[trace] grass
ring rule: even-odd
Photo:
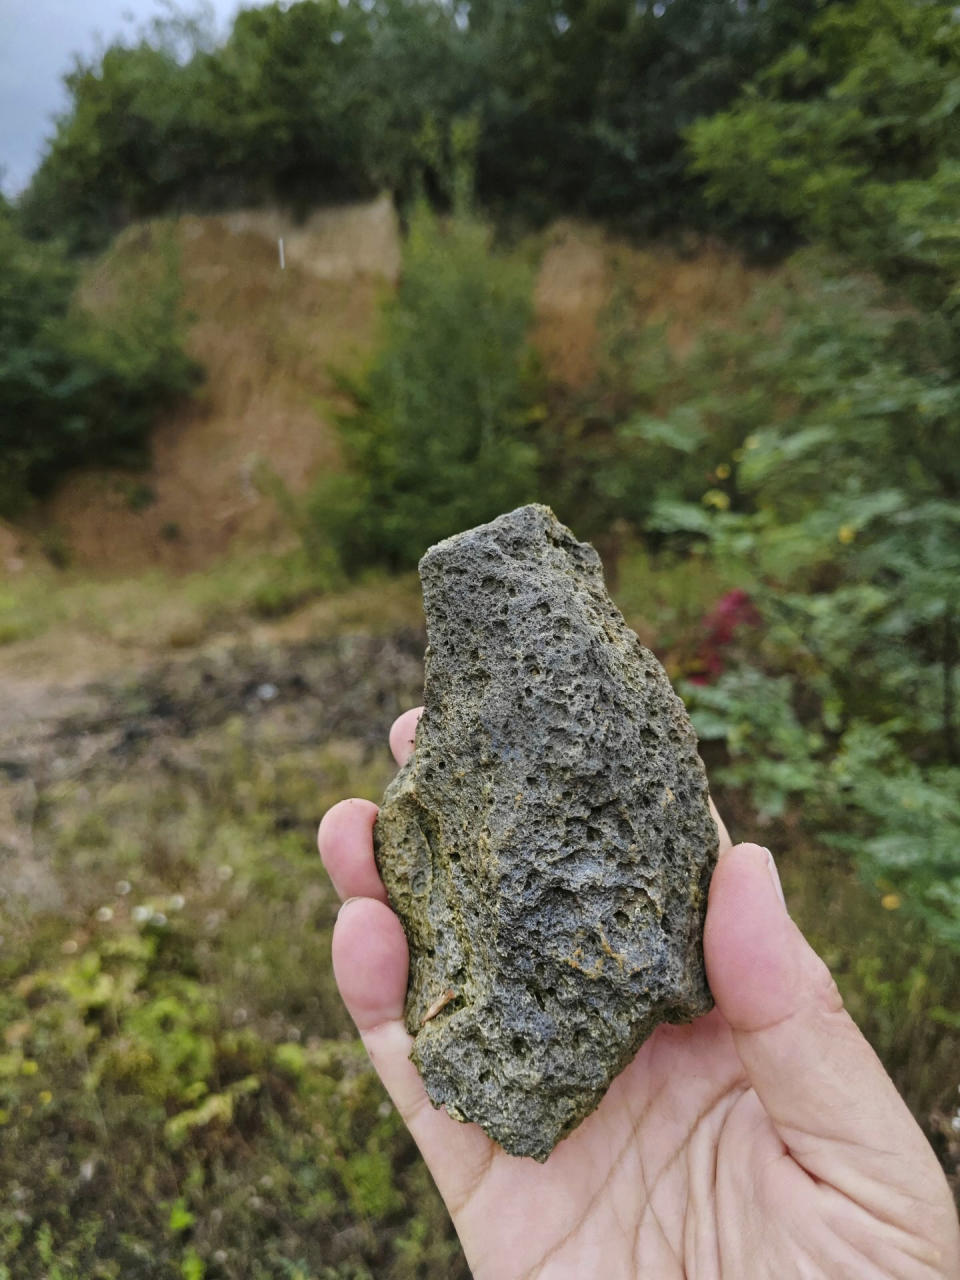
[[[324,808],[348,793],[377,798],[393,769],[383,741],[393,716],[418,700],[422,677],[418,594],[413,580],[374,579],[342,593],[318,592],[301,561],[255,558],[192,577],[92,583],[52,572],[8,586],[4,610],[26,628],[0,655],[17,673],[27,649],[51,679],[76,666],[77,636],[104,660],[81,699],[47,699],[31,728],[0,728],[4,804],[13,818],[5,897],[0,898],[0,1172],[8,1192],[0,1209],[0,1278],[40,1274],[60,1280],[247,1280],[455,1280],[467,1273],[442,1205],[407,1135],[358,1046],[329,972],[329,942],[337,904],[315,855],[315,825]],[[778,856],[792,913],[834,970],[850,1007],[955,1178],[959,1164],[954,1118],[960,1056],[960,982],[953,955],[935,946],[895,907],[882,885],[862,883],[844,860],[801,839],[795,816],[761,832]],[[652,557],[634,549],[623,556],[618,595],[629,618],[675,668],[682,669],[705,609],[743,578],[736,567]],[[737,794],[718,797],[737,839],[761,834]],[[291,608],[262,608],[265,584]]]
[[[416,697],[420,643],[365,636],[191,658],[134,678],[103,683],[82,714],[60,725],[57,747],[30,760],[35,796],[29,852],[48,861],[60,901],[7,897],[0,912],[4,1047],[0,1055],[0,1122],[5,1130],[0,1164],[9,1193],[0,1221],[0,1275],[276,1277],[455,1276],[463,1271],[441,1204],[353,1036],[329,972],[329,939],[337,904],[319,865],[313,838],[318,815],[348,790],[377,797],[392,770],[381,736],[389,717]],[[377,685],[366,674],[379,668],[390,675]]]
[[[41,650],[35,665],[47,671],[57,647],[74,652],[83,642],[113,650],[133,649],[148,652],[189,649],[217,635],[244,633],[260,623],[288,619],[295,630],[323,634],[353,628],[373,633],[422,624],[416,574],[394,577],[371,571],[348,589],[328,562],[299,548],[282,555],[259,551],[237,554],[208,569],[178,575],[157,569],[128,576],[91,577],[88,573],[39,565],[0,584],[0,670]],[[658,556],[633,545],[622,556],[616,595],[626,618],[646,642],[677,662],[699,619],[721,593],[746,581],[743,567],[731,564],[720,570],[705,557]]]
[[[315,562],[300,548],[283,556],[264,553],[238,554],[210,569],[179,576],[156,569],[136,576],[93,578],[82,573],[40,566],[0,584],[0,669],[33,670],[49,673],[63,667],[74,675],[79,653],[86,651],[96,667],[102,664],[94,655],[119,663],[119,650],[138,650],[145,654],[188,649],[221,634],[244,634],[253,627],[297,615],[299,627],[323,634],[349,626],[371,632],[420,624],[419,594],[414,576],[388,580],[374,572],[347,589],[333,590],[338,583],[328,564]]]

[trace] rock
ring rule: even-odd
[[[694,731],[660,664],[629,629],[605,590],[599,557],[541,506],[526,506],[429,548],[420,564],[427,628],[425,705],[412,756],[387,789],[375,830],[376,858],[393,906],[403,922],[412,953],[405,1022],[415,1038],[412,1055],[432,1101],[458,1119],[477,1122],[510,1153],[545,1160],[557,1142],[597,1106],[611,1081],[660,1022],[687,1022],[712,1007],[701,953],[707,889],[719,846]]]

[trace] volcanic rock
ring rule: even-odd
[[[707,891],[719,847],[694,731],[660,664],[627,626],[605,590],[599,556],[589,544],[579,543],[545,506],[531,504],[431,547],[420,562],[428,636],[424,714],[417,729],[414,753],[387,790],[374,833],[377,863],[409,941],[411,962],[405,1021],[415,1038],[412,1054],[432,1101],[460,1120],[477,1122],[508,1152],[544,1160],[558,1142],[597,1106],[611,1081],[660,1022],[687,1022],[712,1007],[701,953]]]

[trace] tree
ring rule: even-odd
[[[0,259],[5,265],[0,277],[0,513],[11,516],[48,489],[68,468],[85,463],[140,463],[144,459],[149,430],[159,413],[194,386],[200,371],[184,352],[173,241],[159,233],[151,261],[142,266],[138,277],[122,284],[113,307],[94,316],[77,305],[74,296],[78,272],[56,246],[32,244],[17,233],[8,214],[0,213]]]
[[[937,305],[954,296],[960,284],[960,240],[955,215],[960,189],[960,23],[954,6],[922,0],[858,0],[854,5],[832,4],[816,19],[803,41],[793,45],[760,74],[731,108],[693,125],[689,132],[693,171],[706,179],[708,198],[735,214],[787,221],[807,237],[825,239],[905,285],[921,301]]]
[[[487,73],[482,110],[484,123],[479,156],[479,190],[484,200],[508,207],[515,202],[544,218],[562,209],[628,222],[634,229],[648,232],[712,221],[700,193],[700,183],[687,172],[681,132],[696,118],[713,113],[737,95],[744,80],[757,72],[801,32],[820,6],[816,0],[750,0],[736,5],[728,0],[675,0],[666,4],[636,4],[621,0],[586,0],[562,5],[553,0],[488,0],[470,5],[471,33]]]
[[[540,221],[563,211],[617,219],[644,231],[717,221],[701,198],[702,182],[685,170],[682,133],[690,122],[731,102],[744,82],[790,44],[820,7],[819,0],[690,0],[638,5],[624,0],[480,0],[451,6],[434,0],[301,0],[242,10],[222,48],[216,48],[202,25],[167,20],[153,24],[135,44],[113,44],[100,58],[78,63],[66,80],[71,103],[22,202],[22,226],[33,236],[65,234],[75,249],[98,247],[130,219],[168,211],[279,201],[300,212],[315,204],[388,188],[404,203],[423,185],[439,207],[450,207],[436,147],[459,118],[478,121],[477,194],[488,207]]]
[[[379,343],[366,370],[345,382],[357,409],[339,420],[348,473],[323,479],[310,499],[313,520],[332,538],[346,567],[379,562],[395,568],[414,564],[426,546],[460,530],[489,519],[534,496],[536,452],[529,434],[530,352],[525,342],[531,314],[532,274],[525,262],[491,253],[489,230],[464,212],[443,223],[422,203],[412,219],[399,289],[385,306]]]

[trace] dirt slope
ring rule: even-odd
[[[400,263],[397,219],[388,200],[363,205],[324,211],[298,228],[271,212],[240,213],[222,217],[183,217],[177,227],[185,307],[194,318],[188,348],[205,369],[206,381],[194,403],[159,426],[154,435],[152,469],[141,475],[100,469],[71,476],[37,515],[36,523],[55,530],[78,566],[126,573],[152,564],[182,570],[199,568],[219,558],[236,539],[262,544],[286,535],[272,503],[257,487],[258,468],[267,463],[295,493],[321,468],[336,464],[336,448],[329,418],[336,395],[329,366],[348,364],[369,345],[381,293],[395,277]],[[153,232],[149,226],[128,230],[116,251],[153,250]],[[277,239],[284,237],[285,269],[280,270]],[[87,289],[109,288],[109,279],[93,279]]]
[[[322,211],[297,228],[276,211],[243,211],[219,217],[185,217],[176,224],[186,307],[194,319],[188,347],[206,370],[206,381],[195,401],[156,428],[151,469],[140,475],[100,469],[71,476],[33,518],[33,527],[65,549],[75,567],[107,573],[135,573],[153,565],[178,571],[203,568],[239,546],[277,546],[291,537],[273,503],[257,482],[262,466],[271,467],[295,494],[323,469],[338,465],[331,413],[338,403],[330,367],[352,365],[372,340],[379,301],[401,267],[397,216],[387,198],[365,204]],[[708,245],[686,260],[669,251],[636,249],[593,228],[564,222],[547,232],[536,292],[536,339],[550,374],[575,386],[590,377],[600,315],[615,287],[630,290],[653,322],[668,321],[668,338],[678,351],[686,351],[703,322],[729,319],[748,298],[761,273],[747,268],[729,251]],[[152,252],[154,231],[145,225],[125,232],[115,252]],[[91,296],[110,287],[110,258],[86,285]],[[284,238],[286,269],[280,270],[277,240]],[[18,554],[7,549],[2,561],[15,570]]]
[[[704,242],[689,257],[659,246],[642,249],[604,233],[600,228],[562,221],[548,232],[535,292],[537,323],[535,338],[550,374],[569,385],[581,385],[593,373],[599,320],[616,289],[623,291],[635,301],[641,315],[652,324],[665,325],[667,341],[678,355],[687,354],[705,325],[731,321],[750,299],[759,282],[769,278],[770,271],[746,266],[734,252],[715,242]]]

